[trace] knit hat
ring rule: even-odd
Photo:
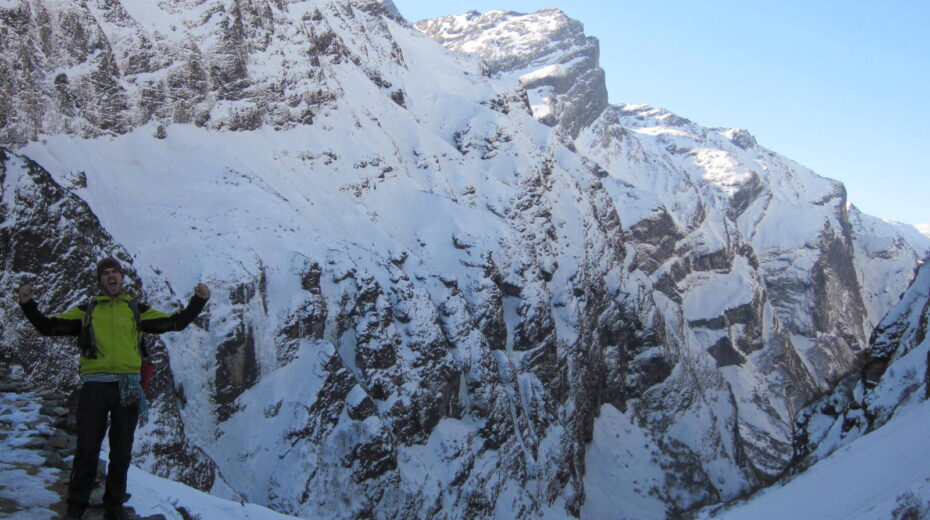
[[[114,268],[119,271],[121,275],[124,275],[124,272],[120,264],[116,259],[111,256],[107,256],[109,257],[104,258],[97,263],[96,270],[97,279],[99,280],[105,269],[110,268]]]

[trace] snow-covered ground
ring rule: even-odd
[[[36,394],[32,392],[19,393],[3,391],[0,395],[0,516],[28,520],[47,520],[55,517],[50,507],[61,499],[49,488],[62,477],[61,470],[41,466],[46,459],[37,450],[41,443],[40,434],[51,434],[50,418],[40,413],[40,407]],[[20,511],[14,511],[20,507],[27,509]]]
[[[133,508],[139,516],[161,515],[170,520],[184,520],[188,518],[217,519],[269,520],[280,520],[297,518],[279,513],[258,505],[227,500],[204,493],[184,485],[149,474],[135,467],[130,467],[128,490],[132,495],[127,505]]]
[[[733,508],[713,513],[707,511],[699,518],[727,520],[782,520],[788,518],[799,520],[878,520],[903,518],[930,519],[930,449],[927,436],[930,431],[930,401],[925,401],[908,412],[896,418],[883,427],[852,442],[784,484],[761,491],[750,500]],[[919,512],[919,516],[903,516],[905,510]]]
[[[68,477],[67,471],[46,465],[47,455],[41,451],[48,437],[54,435],[53,419],[43,412],[39,394],[33,391],[19,392],[0,392],[0,518],[12,518],[20,520],[50,520],[58,517],[56,512],[64,500],[63,494]],[[227,500],[204,493],[184,485],[154,476],[133,466],[130,470],[128,488],[131,498],[127,504],[140,516],[145,517],[159,514],[169,520],[183,520],[192,518],[211,519],[278,520],[294,518],[257,505]],[[104,439],[102,459],[107,459],[106,450],[108,442]],[[64,466],[69,468],[71,457],[67,457]]]

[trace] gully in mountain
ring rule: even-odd
[[[76,306],[57,316],[47,317],[39,309],[32,297],[33,288],[28,284],[18,288],[20,305],[25,315],[40,333],[46,336],[80,336],[81,354],[79,363],[82,385],[79,396],[77,415],[78,438],[69,485],[67,519],[80,519],[86,509],[94,482],[99,454],[109,421],[110,455],[104,499],[105,519],[126,518],[123,508],[134,433],[141,410],[144,415],[146,406],[140,375],[143,354],[141,338],[143,332],[158,334],[185,329],[202,310],[210,296],[210,289],[202,283],[197,285],[186,309],[170,315],[136,302],[123,289],[124,272],[118,261],[108,256],[97,264],[97,275],[103,294],[95,297],[86,306]]]

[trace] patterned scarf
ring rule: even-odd
[[[139,409],[139,423],[144,425],[148,418],[148,404],[141,386],[141,376],[138,374],[118,374],[96,373],[81,376],[82,382],[101,382],[108,383],[115,382],[119,383],[120,403],[123,406],[130,406],[137,405]]]

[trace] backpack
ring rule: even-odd
[[[154,365],[148,358],[148,350],[142,333],[141,314],[149,309],[149,306],[134,299],[130,299],[128,303],[132,312],[136,328],[140,333],[137,347],[142,363],[141,373],[143,390],[147,390],[150,381],[154,370]],[[83,356],[90,359],[97,358],[96,344],[92,324],[92,316],[96,301],[92,296],[86,305],[85,310],[85,316],[82,321],[81,330],[78,336],[78,345]]]

